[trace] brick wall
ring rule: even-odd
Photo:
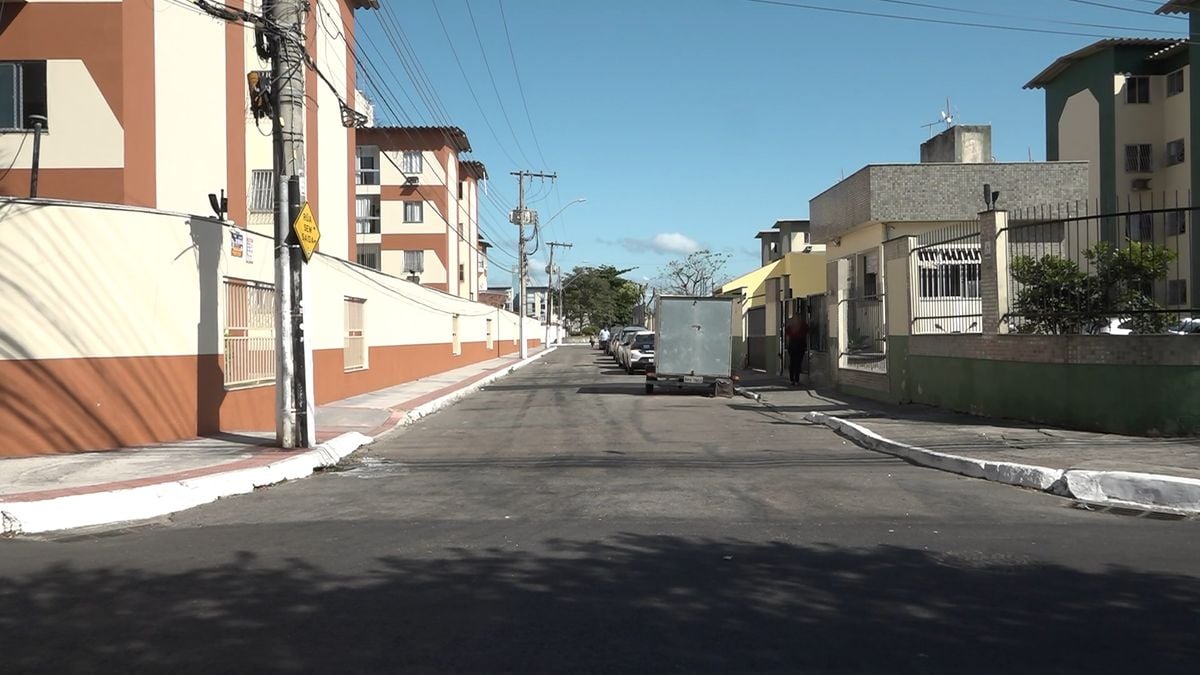
[[[910,356],[937,357],[1035,363],[1068,364],[1171,366],[1200,366],[1200,340],[1192,336],[1159,335],[913,335],[910,341]]]
[[[837,375],[837,384],[884,392],[890,392],[890,379],[886,373],[876,373],[844,368],[839,368]]]

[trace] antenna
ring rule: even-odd
[[[953,108],[949,97],[947,97],[945,103],[945,108],[939,112],[939,120],[922,125],[923,128],[927,129],[931,138],[933,135],[933,128],[944,123],[946,130],[954,126],[955,112]]]

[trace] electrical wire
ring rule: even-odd
[[[1145,15],[1160,16],[1184,21],[1188,18],[1175,15],[1159,15],[1149,10],[1144,10],[1099,2],[1092,0],[1067,0],[1077,4],[1081,4]]]
[[[1045,23],[1117,30],[1130,30],[1128,26],[1089,23],[1029,16],[1017,14],[992,12],[921,2],[910,0],[875,0],[879,2],[972,15],[1033,21]],[[1171,34],[1177,32],[1159,29],[1140,28],[1141,31]]]
[[[6,178],[13,169],[19,158],[27,139],[30,134],[26,133],[21,133],[21,141],[19,146],[13,156],[12,163],[4,170],[3,174],[0,174],[0,179]]]
[[[487,128],[503,154],[515,165],[519,164],[499,139],[477,96],[455,47],[440,11],[437,6],[437,0],[432,0],[432,5],[452,54],[469,92],[479,111]]]
[[[1109,35],[1071,31],[991,24],[922,17],[821,6],[781,0],[745,0],[746,2],[837,14],[883,18],[920,23],[924,23],[1017,32],[1097,38],[1109,38]]]
[[[512,43],[511,36],[503,6],[503,0],[496,0],[499,8],[509,53],[525,114],[536,149],[543,166],[548,165],[543,154],[530,113],[527,99],[520,76]]]
[[[524,159],[528,162],[528,157],[521,146],[500,93],[476,22],[469,1],[465,2],[470,21],[486,70],[503,117],[518,150]]]

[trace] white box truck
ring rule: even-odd
[[[722,297],[659,296],[654,315],[655,341],[655,364],[647,371],[645,388],[647,394],[653,394],[656,386],[685,387],[706,387],[716,392],[718,380],[729,381],[732,377],[732,298]]]

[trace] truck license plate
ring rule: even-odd
[[[683,377],[683,382],[690,384],[698,384],[703,383],[703,376],[693,376],[689,375]]]

